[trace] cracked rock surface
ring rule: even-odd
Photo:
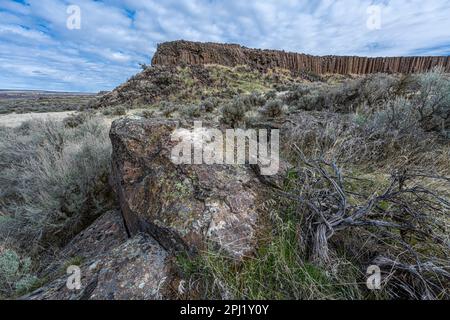
[[[22,298],[28,300],[146,300],[171,299],[169,287],[172,280],[168,253],[151,237],[143,234],[139,234],[112,249],[103,255],[93,258],[79,266],[81,273],[81,286],[80,290],[68,289],[67,284],[69,276],[65,274],[64,269],[60,270],[58,277],[41,288]]]
[[[262,209],[265,199],[265,187],[250,167],[234,165],[175,165],[171,159],[171,151],[178,141],[171,141],[171,135],[178,125],[178,121],[168,120],[154,120],[125,118],[113,122],[110,135],[113,147],[112,166],[114,185],[120,200],[120,204],[127,228],[132,235],[142,232],[150,234],[167,250],[184,250],[195,253],[210,246],[219,251],[224,252],[238,260],[252,253],[256,248],[258,228],[262,228],[261,219],[265,216]]]

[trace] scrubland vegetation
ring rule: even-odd
[[[265,299],[338,299],[389,298],[440,299],[449,297],[449,238],[450,188],[450,148],[448,136],[450,125],[450,82],[448,77],[439,70],[425,74],[410,76],[373,75],[367,77],[336,82],[319,82],[295,84],[281,92],[240,96],[222,107],[221,119],[224,123],[234,126],[264,126],[281,127],[284,158],[290,161],[292,168],[287,172],[284,187],[274,191],[274,200],[268,203],[273,213],[271,217],[273,229],[268,241],[261,246],[260,253],[240,266],[223,256],[208,252],[195,261],[181,260],[182,268],[193,276],[192,286],[200,286],[204,295],[224,298]],[[381,291],[369,292],[365,286],[366,268],[370,265],[379,265],[383,271],[384,286]],[[202,280],[208,274],[209,281],[206,286]]]
[[[102,118],[135,114],[148,118],[185,118],[217,121],[228,127],[281,128],[282,158],[289,163],[281,186],[273,186],[273,198],[266,201],[271,229],[262,239],[258,253],[239,264],[218,253],[204,252],[193,258],[180,255],[177,262],[181,273],[190,280],[188,286],[199,298],[270,299],[448,299],[450,274],[449,257],[450,169],[450,78],[438,69],[425,74],[404,76],[379,74],[362,77],[303,77],[276,70],[263,75],[244,67],[179,67],[168,71],[159,68],[147,68],[110,97],[98,99],[95,108],[67,119],[63,123],[29,122],[16,129],[0,128],[0,295],[12,297],[35,287],[41,269],[50,258],[47,253],[58,249],[102,213],[114,206],[114,197],[108,183],[110,160],[109,128]],[[383,273],[383,290],[369,291],[365,284],[367,266],[377,264]]]
[[[50,112],[73,111],[82,110],[88,107],[95,95],[91,94],[47,93],[20,91],[16,92],[0,91],[0,115],[12,113],[22,114],[32,112]]]
[[[111,149],[108,134],[109,127],[100,119],[86,117],[81,121],[77,122],[70,118],[63,123],[47,121],[35,121],[24,123],[21,127],[14,129],[3,129],[0,138],[0,234],[2,241],[0,256],[0,290],[10,294],[23,293],[25,286],[32,279],[29,274],[48,262],[48,254],[60,247],[115,203],[108,182]]]

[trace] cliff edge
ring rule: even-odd
[[[359,74],[382,73],[405,73],[403,74],[425,72],[437,66],[443,67],[446,72],[450,72],[450,56],[406,57],[380,57],[374,58],[351,56],[317,56],[274,50],[251,49],[235,44],[204,43],[184,41],[160,43],[152,60],[152,65],[162,65],[169,66],[186,64],[191,65],[217,64],[228,66],[247,65],[258,70],[265,71],[271,68],[280,68],[289,70],[293,72],[311,72],[319,74]]]

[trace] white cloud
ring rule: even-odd
[[[35,41],[41,43],[50,43],[51,39],[49,36],[42,32],[25,28],[21,26],[13,25],[4,25],[0,24],[0,36],[4,38],[9,38],[9,37],[17,39],[17,37],[23,38],[27,41]]]
[[[81,0],[28,0],[26,5],[11,1],[2,1],[0,5],[0,88],[12,83],[26,87],[40,86],[50,88],[54,84],[69,90],[73,88],[97,90],[114,87],[138,71],[138,62],[149,62],[158,42],[180,39],[238,43],[251,47],[278,49],[322,55],[326,54],[381,56],[425,54],[448,55],[450,48],[450,3],[446,0],[377,0],[251,0],[247,1],[233,0],[117,0],[103,1]],[[81,7],[81,30],[70,30],[66,29],[67,7],[70,3]],[[381,5],[381,30],[369,30],[366,25],[368,7],[374,4]]]

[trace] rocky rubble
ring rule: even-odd
[[[315,56],[282,51],[252,49],[234,44],[204,43],[184,41],[175,41],[160,44],[152,60],[152,64],[169,66],[186,64],[191,65],[217,64],[228,66],[247,65],[258,70],[265,71],[271,68],[280,68],[289,70],[293,72],[312,72],[318,74],[359,74],[382,73],[415,73],[427,71],[438,65],[450,73],[450,57],[380,57],[374,58],[350,56]]]

